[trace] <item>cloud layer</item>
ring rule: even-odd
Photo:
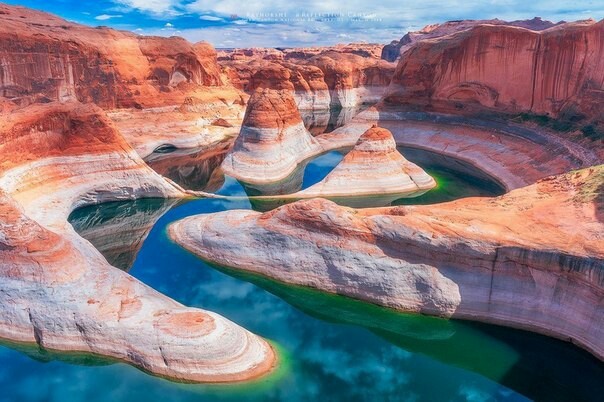
[[[479,19],[498,18],[507,20],[528,19],[538,16],[554,21],[591,18],[604,19],[604,3],[600,0],[577,0],[570,3],[551,0],[450,0],[383,0],[378,2],[363,0],[309,0],[305,1],[279,0],[108,0],[65,0],[41,3],[37,0],[3,0],[7,2],[46,10],[75,21],[95,25],[100,21],[107,25],[120,29],[128,29],[140,33],[166,36],[179,35],[193,41],[206,40],[218,47],[241,47],[264,46],[278,47],[324,45],[346,42],[366,42],[387,43],[404,35],[407,31],[419,29],[427,24],[459,19]]]

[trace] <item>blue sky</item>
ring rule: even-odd
[[[419,29],[427,24],[457,19],[470,19],[497,18],[509,20],[530,18],[537,16],[554,21],[593,18],[598,20],[604,18],[604,0],[577,0],[570,2],[546,0],[411,0],[310,0],[297,2],[292,0],[107,0],[4,0],[5,3],[20,5],[47,11],[72,21],[94,26],[102,25],[129,30],[142,34],[167,36],[178,35],[193,41],[205,40],[218,47],[308,46],[355,42],[369,42],[386,43],[399,38],[407,31]]]

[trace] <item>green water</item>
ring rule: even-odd
[[[282,285],[266,279],[207,265],[168,240],[165,229],[169,223],[189,215],[252,207],[246,199],[232,200],[201,199],[182,203],[160,200],[141,200],[133,202],[104,204],[75,211],[70,219],[76,229],[102,251],[111,262],[117,261],[135,277],[182,303],[215,311],[272,341],[278,348],[281,364],[277,373],[252,383],[232,385],[185,385],[150,376],[128,365],[79,355],[55,354],[20,345],[0,346],[0,401],[238,401],[464,401],[601,401],[604,394],[604,367],[600,362],[572,345],[534,334],[493,326],[399,313],[372,305],[307,289]],[[433,155],[419,151],[409,151],[439,181],[439,187],[424,199],[404,202],[435,202],[470,195],[498,195],[502,190],[496,183],[455,170],[455,161],[435,162]],[[329,153],[314,160],[306,168],[303,179],[304,188],[319,180],[343,157],[338,153]],[[245,195],[241,184],[227,177],[220,193]]]

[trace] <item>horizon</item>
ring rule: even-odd
[[[9,0],[0,2],[10,5],[21,6],[53,14],[72,22],[90,26],[102,26],[152,36],[180,36],[192,42],[205,41],[220,49],[259,47],[270,48],[281,48],[327,46],[352,43],[367,43],[386,44],[399,39],[409,31],[416,31],[430,24],[471,19],[529,20],[537,17],[554,22],[582,20],[592,18],[598,21],[604,19],[604,2],[578,0],[569,6],[550,1],[536,1],[530,4],[517,0],[493,0],[485,5],[478,1],[435,0],[413,1],[402,3],[392,0],[383,1],[376,5],[354,0],[345,5],[332,1],[309,1],[306,5],[280,0],[272,0],[261,3],[240,4],[232,0],[217,2],[206,0],[83,0],[75,2],[71,0],[57,0],[42,4],[35,0]]]

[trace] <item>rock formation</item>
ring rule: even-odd
[[[216,57],[216,53],[212,46],[203,42],[192,44],[181,38],[148,37],[102,27],[94,28],[72,23],[45,13],[20,7],[0,5],[0,103],[24,106],[33,103],[55,101],[70,101],[91,102],[107,110],[118,110],[108,115],[117,123],[121,132],[144,158],[160,145],[168,144],[185,147],[208,145],[237,134],[244,109],[241,93],[231,86],[225,84]],[[219,117],[231,121],[233,128],[219,127],[211,123]]]
[[[552,22],[536,17],[530,20],[520,20],[508,22],[499,19],[481,20],[459,20],[444,22],[446,23],[428,25],[418,31],[409,32],[402,37],[399,41],[394,41],[382,48],[381,54],[381,58],[390,62],[394,62],[408,49],[417,41],[441,37],[472,28],[478,25],[503,25],[521,27],[535,31],[539,31],[550,28],[556,25]]]
[[[395,207],[379,209],[352,210],[321,199],[297,202],[263,214],[250,211],[231,211],[187,218],[170,225],[170,237],[194,253],[213,262],[264,275],[279,281],[345,295],[396,309],[440,316],[477,320],[527,329],[572,341],[604,359],[604,280],[604,229],[602,193],[604,184],[604,164],[544,180],[493,199],[471,198],[438,205]]]
[[[588,20],[562,24],[539,32],[523,28],[503,25],[480,25],[448,36],[418,42],[406,51],[399,63],[385,97],[386,103],[398,105],[412,105],[441,110],[472,113],[488,111],[511,114],[526,113],[565,121],[587,130],[584,126],[591,124],[600,125],[603,117],[601,108],[604,98],[604,43],[601,39],[604,34],[604,21]]]
[[[389,83],[394,70],[394,64],[379,59],[374,52],[362,51],[355,52],[340,46],[330,48],[320,48],[312,51],[297,49],[279,54],[256,51],[248,53],[237,52],[233,54],[222,56],[220,62],[228,71],[231,82],[239,88],[249,92],[257,88],[252,79],[257,72],[269,69],[280,69],[288,71],[281,74],[284,81],[289,80],[299,109],[312,109],[317,110],[344,107],[352,107],[367,103],[375,103],[380,99]]]
[[[342,197],[351,198],[367,196],[392,196],[399,198],[404,196],[419,195],[434,187],[436,183],[423,169],[405,159],[398,151],[394,140],[390,131],[374,126],[365,132],[359,139],[355,146],[343,159],[324,179],[312,186],[296,194],[302,198],[315,197],[333,198]]]
[[[87,352],[122,360],[155,374],[180,380],[195,381],[239,381],[262,375],[271,369],[275,360],[273,349],[263,340],[217,314],[181,305],[110,265],[94,247],[76,233],[66,220],[71,211],[80,206],[106,201],[144,197],[182,197],[183,193],[148,167],[117,132],[102,110],[92,104],[49,104],[29,106],[0,119],[1,145],[0,184],[0,280],[2,287],[0,294],[0,337],[20,342],[34,342],[44,349]]]
[[[266,87],[257,89],[250,98],[240,134],[237,138],[233,147],[222,163],[222,168],[225,173],[241,181],[253,184],[259,184],[275,182],[286,178],[297,168],[299,163],[321,151],[321,147],[305,128],[298,111],[291,91],[284,89],[274,89]]]

